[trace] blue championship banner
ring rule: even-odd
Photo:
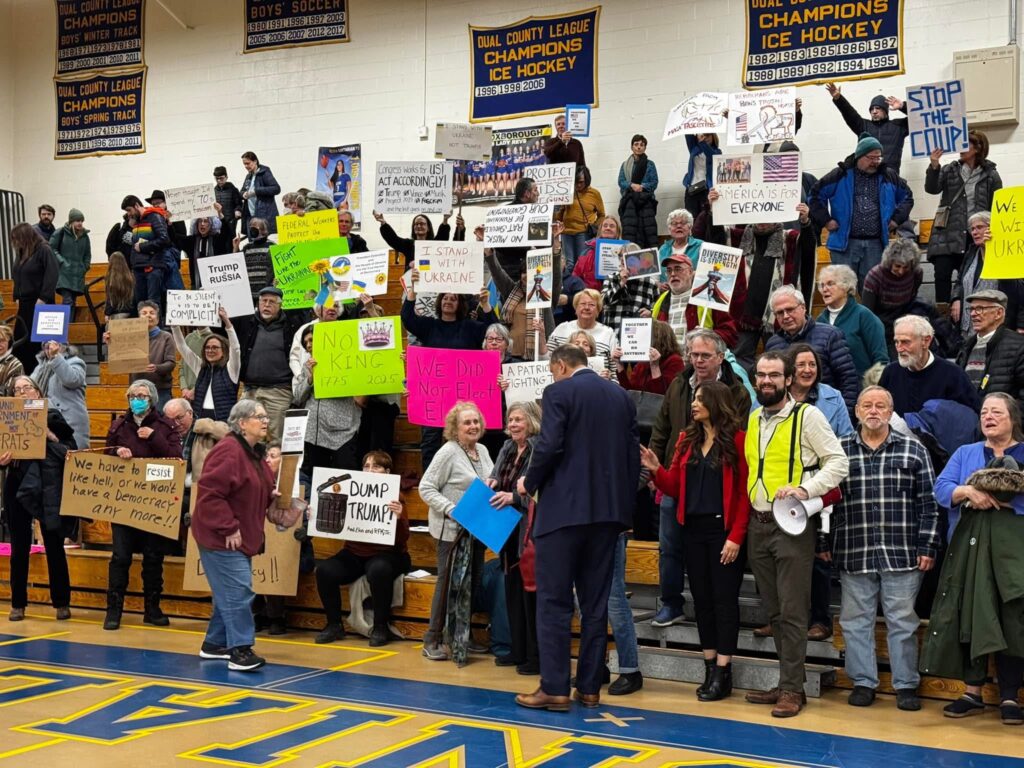
[[[556,16],[531,17],[503,27],[470,27],[472,79],[470,122],[481,122],[564,111],[568,103],[597,106],[597,33],[600,6],[576,13]]]
[[[144,108],[146,68],[136,70],[110,73],[97,73],[73,80],[55,80],[57,127],[56,136],[55,159],[62,159],[96,155],[141,153],[145,151]]]
[[[142,66],[143,62],[144,0],[56,0],[57,32],[56,61],[56,76],[65,76],[82,71]]]
[[[350,36],[347,0],[245,0],[245,37],[244,52],[250,52],[302,46],[349,42]]]
[[[806,0],[798,4],[785,0],[747,0],[747,43],[744,61],[743,87],[750,89],[884,77],[904,73],[903,56],[903,0]]]

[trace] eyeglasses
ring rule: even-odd
[[[785,374],[776,372],[768,373],[759,372],[755,372],[754,376],[756,380],[779,380],[785,378]]]
[[[486,336],[485,339],[486,342],[499,343],[505,341],[504,337],[498,336]]]
[[[778,316],[786,316],[796,314],[801,307],[802,309],[801,305],[794,305],[790,307],[781,307],[774,310],[774,313]]]
[[[705,361],[710,360],[718,356],[717,353],[698,353],[694,352],[689,354],[689,358],[692,360],[701,361]]]
[[[270,422],[270,417],[266,414],[259,415],[254,415],[249,418],[266,423]]]
[[[823,289],[826,288],[834,287],[838,284],[834,281],[823,281],[819,283],[819,288]]]
[[[991,310],[1001,309],[1002,307],[998,305],[972,305],[968,311],[971,314],[979,314]]]
[[[38,391],[36,387],[27,385],[17,386],[12,389],[13,394],[24,394]]]
[[[182,423],[187,417],[189,413],[185,412],[177,416],[169,417],[172,422],[176,424]],[[165,416],[167,415],[165,411]]]

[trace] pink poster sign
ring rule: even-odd
[[[410,422],[424,426],[443,427],[447,413],[457,401],[472,401],[481,410],[487,426],[500,428],[502,424],[501,393],[497,381],[502,369],[499,352],[440,349],[415,346],[407,348],[408,417]]]

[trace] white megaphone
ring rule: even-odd
[[[830,533],[830,517],[834,503],[841,499],[841,493],[837,487],[820,497],[815,497],[805,500],[792,496],[774,500],[772,506],[772,513],[779,527],[786,533],[793,536],[798,536],[805,531],[810,517],[817,514],[821,515],[821,532]]]

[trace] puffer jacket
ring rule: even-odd
[[[982,397],[994,393],[1006,393],[1016,399],[1020,405],[1024,406],[1024,336],[1009,329],[1004,325],[997,329],[985,348],[985,374],[981,388]],[[957,364],[965,369],[971,353],[977,342],[977,334],[972,333],[966,340],[957,357]]]
[[[928,244],[927,253],[929,260],[938,255],[960,255],[964,253],[967,241],[967,223],[970,216],[980,211],[990,211],[995,191],[1002,188],[1002,181],[993,162],[987,160],[979,161],[980,177],[976,183],[973,204],[969,209],[964,189],[964,182],[960,172],[962,162],[958,160],[939,168],[927,167],[925,179],[925,191],[930,194],[942,194],[938,205],[950,207],[946,226],[942,228],[933,227]]]
[[[817,351],[821,362],[821,381],[840,390],[849,410],[854,408],[860,388],[859,377],[843,333],[835,327],[815,322],[812,318],[808,318],[803,328],[793,335],[780,330],[769,339],[765,346],[765,351],[774,350],[782,351],[793,343],[802,342],[809,344]]]
[[[250,212],[249,200],[242,200],[242,232],[247,234],[249,219],[253,217],[264,219],[267,224],[268,234],[276,234],[276,219],[279,213],[275,196],[281,193],[281,188],[268,167],[260,165],[255,172],[248,174],[242,185],[241,191],[243,195],[251,189],[256,197],[254,217]]]
[[[88,230],[83,228],[81,236],[76,237],[70,225],[66,224],[50,237],[50,246],[59,264],[57,288],[74,291],[80,294],[85,294],[85,277],[91,265],[91,244]]]
[[[47,415],[47,429],[57,437],[57,441],[47,440],[45,458],[40,460],[17,460],[9,470],[5,491],[14,492],[18,503],[48,531],[61,530],[63,521],[60,515],[63,486],[63,476],[67,453],[75,448],[74,432],[57,410],[49,409]]]

